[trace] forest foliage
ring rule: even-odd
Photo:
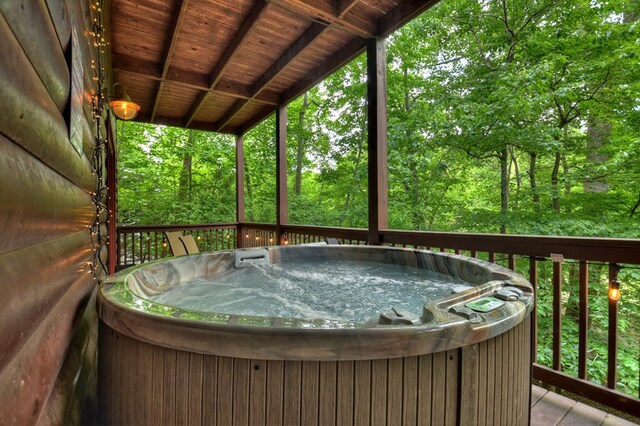
[[[640,238],[640,3],[636,0],[444,0],[387,39],[389,220],[390,229],[628,238]],[[364,54],[288,105],[288,175],[290,223],[364,228],[367,224],[366,74]],[[121,225],[235,222],[235,140],[233,136],[165,127],[119,122],[119,220]],[[275,222],[275,124],[272,116],[245,135],[245,188],[246,222]],[[622,269],[620,389],[638,395],[640,347],[640,269]],[[606,378],[606,285],[593,286],[590,293],[590,377],[601,384]],[[577,272],[572,266],[566,268],[564,361],[570,371],[577,363]],[[550,289],[541,284],[538,315],[541,329],[550,326]],[[550,332],[541,336],[539,362],[550,363]],[[606,283],[607,270],[596,266],[590,270],[590,283]]]

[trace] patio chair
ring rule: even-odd
[[[187,254],[195,254],[199,253],[199,249],[195,240],[192,235],[188,234],[190,235],[184,235],[180,237],[181,242],[182,242]]]
[[[184,235],[179,231],[167,231],[163,234],[165,234],[171,252],[174,257],[181,256],[189,254],[195,254],[199,253],[199,249],[195,240],[192,235]]]

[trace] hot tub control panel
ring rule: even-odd
[[[472,324],[478,324],[485,321],[493,322],[504,315],[512,311],[512,306],[504,306],[517,302],[526,302],[528,295],[525,290],[515,285],[509,281],[504,281],[503,286],[486,291],[477,293],[462,300],[458,300],[446,308],[448,312],[467,320]],[[506,312],[502,310],[503,307],[510,307]]]
[[[506,303],[502,300],[497,299],[494,297],[482,297],[482,298],[474,300],[464,305],[474,311],[484,313],[492,311],[501,307]]]

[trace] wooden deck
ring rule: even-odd
[[[578,402],[566,397],[547,390],[534,384],[532,387],[532,395],[531,426],[552,426],[556,425],[567,426],[589,426],[593,425],[614,426],[637,426],[637,424],[604,412],[588,405]]]

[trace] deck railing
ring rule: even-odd
[[[201,251],[215,251],[237,248],[236,242],[238,226],[234,223],[217,223],[215,224],[181,225],[169,225],[121,226],[117,228],[117,260],[116,264],[118,269],[171,256],[164,233],[168,231],[179,231],[185,234],[192,234]]]
[[[640,240],[567,237],[555,237],[425,232],[387,230],[381,232],[382,243],[394,246],[420,248],[452,252],[501,264],[526,276],[536,289],[537,299],[552,307],[533,315],[533,328],[533,378],[631,414],[640,413],[640,395],[636,394],[639,384],[631,384],[633,391],[626,393],[619,390],[623,385],[627,391],[630,387],[619,383],[618,368],[640,368],[636,366],[620,365],[618,354],[621,337],[626,343],[640,340],[640,329],[631,329],[628,335],[621,336],[619,322],[628,318],[619,318],[619,302],[606,296],[609,290],[623,282],[620,289],[624,297],[624,279],[633,279],[634,274],[625,274],[624,270],[635,271],[640,265]],[[280,235],[275,224],[234,224],[122,227],[118,231],[118,250],[120,264],[139,263],[167,256],[169,252],[162,245],[162,232],[166,230],[180,230],[198,237],[201,251],[233,248],[266,246],[278,244],[298,244],[322,241],[333,237],[343,244],[366,244],[368,233],[363,229],[286,225],[280,226]],[[577,343],[563,339],[563,330],[574,325],[568,321],[563,322],[563,312],[577,309]],[[592,378],[604,384],[599,384],[589,380],[589,367],[604,355],[607,359],[605,376]],[[600,354],[588,340],[599,337],[599,333],[606,333],[606,354]],[[590,327],[593,317],[607,315],[606,327],[599,330]],[[551,329],[539,329],[538,323],[544,318],[551,318]],[[640,347],[637,343],[629,350],[639,352]],[[640,353],[634,357],[640,364]]]

